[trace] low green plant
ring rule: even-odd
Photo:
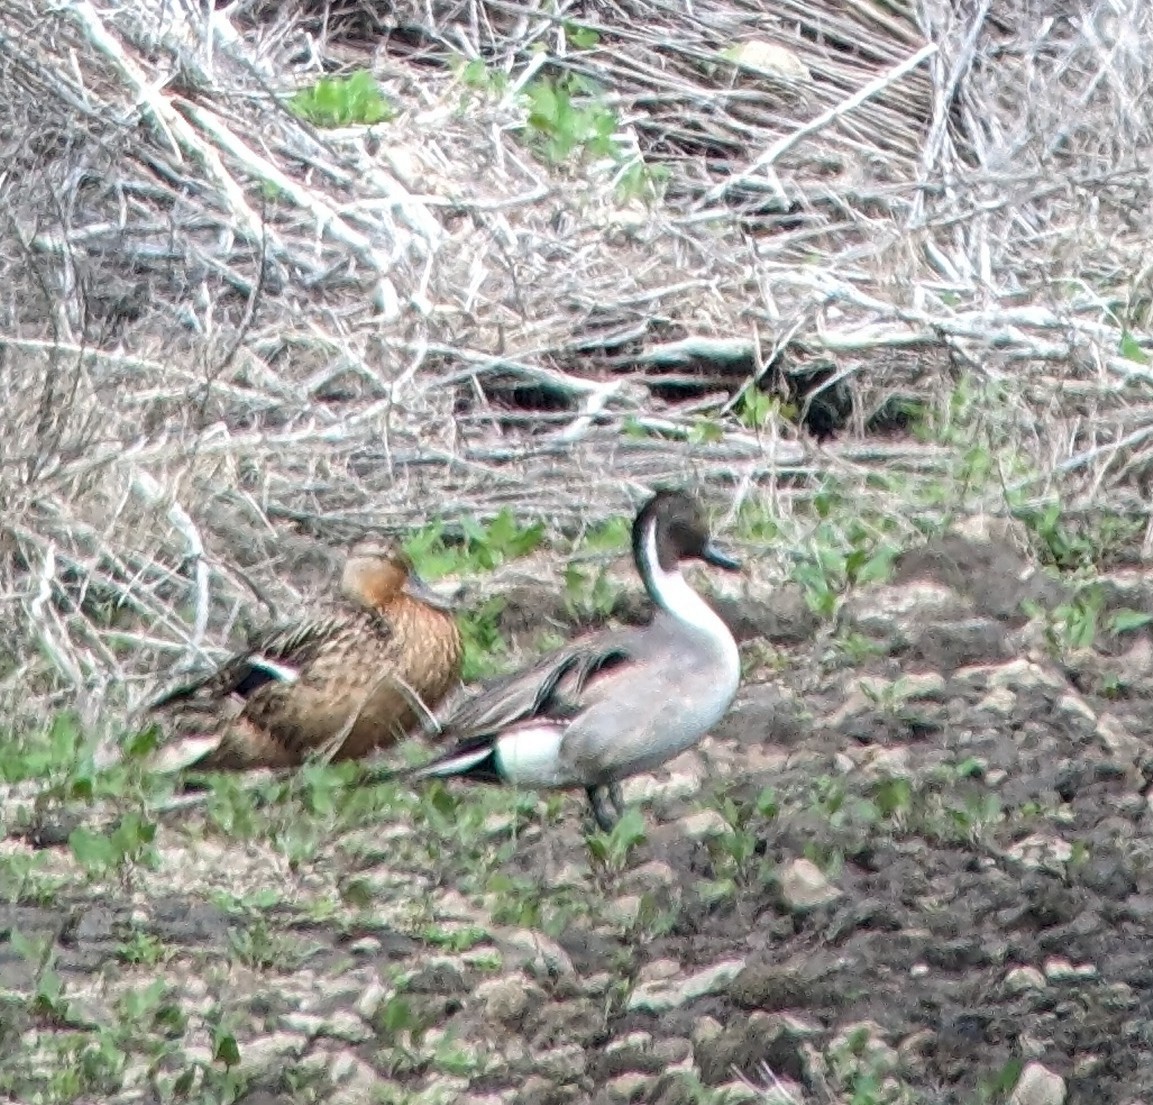
[[[1021,605],[1030,617],[1039,619],[1044,627],[1045,639],[1050,651],[1057,657],[1072,651],[1091,647],[1097,638],[1100,626],[1104,597],[1099,585],[1089,584],[1080,588],[1071,599],[1056,606],[1050,612],[1029,599]]]
[[[466,684],[498,673],[503,666],[509,648],[501,632],[499,618],[506,602],[500,595],[490,597],[478,608],[458,619],[464,650],[462,662],[461,678]]]
[[[506,562],[529,554],[542,545],[545,533],[544,522],[521,524],[509,508],[503,508],[490,522],[482,523],[467,515],[459,523],[459,535],[449,536],[442,521],[435,522],[421,529],[405,542],[405,548],[422,577],[432,580],[451,574],[473,574],[494,569]]]
[[[742,424],[750,429],[759,430],[765,428],[779,415],[780,405],[779,399],[755,387],[750,387],[743,392],[737,407],[737,417]]]
[[[490,68],[483,59],[477,58],[466,62],[461,59],[456,66],[457,77],[466,88],[495,97],[502,97],[509,88],[509,76],[502,70]]]
[[[70,1002],[65,993],[62,979],[55,967],[56,953],[53,941],[50,937],[39,939],[32,938],[15,929],[9,933],[9,942],[15,952],[20,955],[32,966],[34,973],[34,985],[31,1002],[33,1014],[66,1024],[70,1020]]]
[[[814,497],[813,506],[819,519],[805,548],[795,555],[791,576],[801,587],[806,603],[814,613],[827,620],[835,618],[843,598],[850,588],[887,580],[899,549],[880,532],[861,521],[848,510],[839,489],[828,488]]]
[[[1010,500],[1013,516],[1024,524],[1033,540],[1033,544],[1041,560],[1063,572],[1072,572],[1100,569],[1123,554],[1124,550],[1137,542],[1144,527],[1144,521],[1106,510],[1095,511],[1091,519],[1072,519],[1058,499],[1039,506],[1027,503],[1015,504]]]
[[[570,615],[580,619],[588,618],[602,620],[608,617],[615,607],[618,591],[608,574],[606,566],[585,568],[571,561],[565,568],[564,577],[565,603]]]
[[[638,152],[624,159],[623,167],[618,171],[615,188],[615,195],[618,203],[625,204],[635,200],[649,205],[662,197],[670,177],[670,172],[666,166],[658,164],[649,164]]]
[[[591,860],[605,872],[614,876],[625,869],[634,850],[647,839],[643,814],[634,807],[626,810],[610,831],[596,830],[586,838],[586,846]]]
[[[379,86],[370,72],[361,69],[344,77],[322,77],[315,84],[297,91],[289,101],[289,109],[300,118],[319,127],[332,128],[356,125],[371,125],[392,119],[394,111],[381,94]]]
[[[83,869],[91,876],[102,876],[113,870],[127,875],[133,865],[153,866],[158,856],[154,846],[156,825],[137,811],[128,811],[110,832],[92,830],[82,826],[73,830],[69,837],[69,849]]]
[[[116,949],[116,955],[122,962],[152,967],[161,964],[173,954],[173,950],[155,935],[139,930],[130,934]]]
[[[601,158],[617,156],[619,151],[614,136],[619,126],[618,115],[605,104],[602,90],[593,82],[578,74],[567,73],[559,77],[542,76],[530,82],[524,90],[528,110],[526,133],[529,144],[553,164],[565,162],[574,154]]]

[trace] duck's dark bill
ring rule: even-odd
[[[738,570],[743,566],[741,561],[718,547],[710,541],[705,544],[700,553],[701,559],[711,565],[730,570]]]

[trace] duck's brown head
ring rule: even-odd
[[[642,576],[647,579],[653,571],[674,572],[681,561],[695,558],[715,566],[731,570],[740,569],[740,562],[713,542],[705,515],[696,499],[682,492],[674,490],[660,490],[641,508],[634,522],[632,534],[634,557]]]
[[[448,603],[428,587],[415,571],[412,560],[397,542],[371,535],[356,542],[350,550],[343,570],[341,588],[346,597],[371,608],[381,610],[386,609],[404,595],[438,609],[448,610]]]

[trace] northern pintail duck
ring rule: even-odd
[[[292,624],[273,626],[252,636],[249,648],[205,675],[176,688],[150,704],[148,710],[171,712],[175,721],[173,738],[159,750],[156,765],[160,770],[188,768],[219,770],[296,766],[315,754],[336,760],[356,758],[395,742],[424,720],[458,682],[463,646],[458,626],[443,602],[421,582],[405,552],[391,543],[368,537],[351,548],[342,573],[340,602]]]
[[[662,490],[652,497],[638,513],[632,528],[633,561],[657,610],[651,623],[641,628],[604,631],[551,653],[527,669],[499,678],[451,713],[443,723],[442,736],[456,741],[451,751],[405,774],[408,779],[455,776],[536,788],[585,788],[598,826],[609,830],[623,811],[620,780],[657,767],[693,746],[726,712],[739,686],[740,666],[737,646],[725,623],[682,576],[681,563],[693,558],[734,571],[741,563],[714,545],[699,505],[683,493]]]

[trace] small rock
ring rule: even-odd
[[[628,1050],[642,1051],[648,1048],[652,1042],[652,1037],[651,1033],[638,1030],[612,1040],[603,1048],[606,1055]]]
[[[1045,961],[1044,973],[1047,980],[1051,982],[1069,981],[1097,977],[1097,968],[1091,964],[1075,965],[1068,960],[1060,957],[1053,957]]]
[[[605,971],[584,977],[582,988],[583,993],[588,996],[598,996],[606,994],[609,990],[618,980],[618,975],[612,972]]]
[[[801,58],[790,50],[775,43],[760,39],[750,39],[725,49],[723,57],[739,64],[785,80],[811,84],[813,80],[810,70]]]
[[[1067,863],[1073,853],[1072,845],[1060,838],[1039,833],[1035,833],[1021,840],[1007,849],[1007,854],[1027,867],[1036,868],[1045,863]]]
[[[1066,1097],[1066,1086],[1064,1078],[1036,1062],[1030,1062],[1023,1069],[1009,1098],[1009,1105],[1064,1105]]]
[[[1060,696],[1056,703],[1056,708],[1069,715],[1084,720],[1090,726],[1095,728],[1098,724],[1098,718],[1096,713],[1081,696],[1071,693],[1067,693]]]
[[[987,669],[989,688],[1004,687],[1019,691],[1046,688],[1062,692],[1066,690],[1065,680],[1060,675],[1030,660],[1018,659]]]
[[[588,1054],[580,1044],[571,1044],[557,1047],[539,1053],[536,1059],[536,1066],[546,1075],[560,1082],[569,1082],[581,1078],[586,1070]]]
[[[893,779],[898,778],[909,778],[913,774],[910,764],[910,750],[905,746],[887,747],[877,746],[866,746],[862,751],[860,766],[871,778]]]
[[[1097,720],[1095,735],[1108,752],[1121,759],[1127,761],[1135,761],[1143,749],[1142,744],[1114,714],[1104,713]]]
[[[1016,968],[1007,973],[1004,983],[1006,989],[1011,993],[1019,993],[1029,990],[1045,990],[1046,983],[1045,976],[1035,967],[1026,966]]]
[[[676,960],[669,958],[661,958],[653,960],[641,967],[637,975],[638,983],[642,984],[673,979],[679,976],[682,972],[681,964]]]
[[[682,1064],[691,1066],[692,1046],[691,1041],[685,1037],[670,1036],[655,1041],[652,1046],[652,1051],[655,1057],[661,1062],[664,1069],[672,1069]]]
[[[606,1088],[612,1098],[625,1102],[631,1102],[652,1083],[654,1077],[645,1073],[633,1071],[623,1073],[611,1079],[607,1084]]]
[[[896,683],[895,693],[902,701],[944,701],[947,684],[945,678],[936,672],[904,674]]]
[[[675,771],[662,776],[642,775],[634,776],[622,783],[622,797],[627,805],[637,804],[655,799],[670,801],[688,799],[700,791],[704,775],[686,771]]]
[[[644,864],[628,872],[627,881],[629,885],[643,891],[674,886],[678,883],[678,876],[671,866],[666,862],[655,860]]]
[[[981,698],[976,704],[977,710],[1003,717],[1007,717],[1012,714],[1016,706],[1016,695],[1011,689],[1004,687],[999,687],[992,690]]]
[[[694,1024],[691,1036],[691,1042],[693,1046],[698,1048],[707,1045],[722,1034],[724,1030],[720,1022],[710,1016],[705,1016],[698,1019]]]
[[[804,912],[827,904],[837,899],[841,895],[841,891],[832,885],[818,867],[809,859],[802,858],[792,861],[780,875],[780,892],[785,905],[793,912]]]
[[[520,929],[505,934],[498,941],[502,946],[510,965],[526,967],[539,978],[571,978],[575,976],[575,970],[571,959],[559,945],[547,937],[527,929]]]
[[[681,819],[679,825],[680,831],[686,838],[697,840],[709,838],[725,834],[729,831],[729,825],[717,810],[707,809]]]
[[[922,1029],[905,1038],[898,1044],[897,1051],[900,1061],[901,1068],[905,1073],[912,1072],[922,1076],[927,1067],[927,1058],[933,1053],[936,1036],[934,1032],[928,1029]]]
[[[863,630],[885,633],[892,630],[900,619],[913,615],[920,619],[950,620],[971,614],[967,604],[948,586],[922,580],[911,581],[898,585],[882,585],[854,593],[845,603],[844,615]]]
[[[377,956],[381,951],[383,946],[381,941],[377,938],[372,936],[365,936],[354,941],[348,945],[349,951],[358,956]]]
[[[257,1075],[282,1066],[287,1059],[297,1059],[304,1052],[308,1039],[302,1034],[286,1032],[274,1032],[245,1042],[240,1046],[241,1070],[247,1075]]]
[[[358,1105],[363,1102],[373,1100],[381,1083],[381,1079],[372,1067],[354,1055],[346,1052],[334,1056],[327,1074],[335,1089],[326,1100],[333,1105]]]
[[[388,995],[388,989],[378,981],[374,980],[366,987],[356,1001],[354,1008],[356,1013],[366,1020],[370,1021]]]
[[[617,897],[607,905],[606,912],[607,918],[616,924],[626,929],[632,927],[640,916],[642,905],[642,899],[640,895],[634,894],[625,894]]]
[[[540,1105],[544,1103],[551,1105],[558,1102],[572,1100],[571,1095],[565,1094],[552,1081],[537,1074],[532,1074],[524,1082],[519,1093],[511,1099],[519,1105]]]
[[[283,1027],[292,1031],[301,1033],[310,1038],[320,1035],[326,1019],[319,1015],[296,1011],[285,1015],[281,1020]]]
[[[745,960],[734,960],[725,961],[682,980],[662,979],[639,984],[630,996],[628,1006],[629,1010],[641,1010],[658,1013],[680,1006],[705,995],[727,989],[730,984],[744,968]]]
[[[324,1020],[321,1030],[321,1035],[348,1043],[362,1043],[371,1038],[372,1032],[362,1019],[354,1013],[346,1010],[342,1011],[337,1010]]]
[[[495,1022],[505,1024],[513,1024],[523,1017],[528,1008],[529,1000],[525,979],[513,976],[505,977],[486,981],[477,986],[474,996],[483,1004],[487,1018]]]

